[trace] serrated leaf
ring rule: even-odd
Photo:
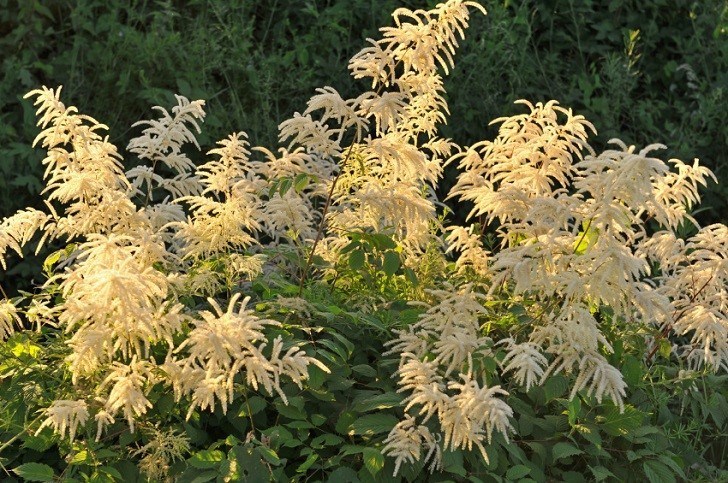
[[[376,476],[376,475],[384,466],[385,462],[384,457],[380,451],[375,448],[366,448],[363,453],[363,457],[365,466],[372,476]]]
[[[51,254],[44,260],[43,264],[43,268],[45,272],[51,272],[53,267],[60,259],[61,255],[65,253],[65,249],[60,250],[56,251]]]
[[[574,426],[580,414],[581,410],[581,401],[578,395],[573,398],[573,399],[569,401],[567,413],[569,426]]]
[[[398,419],[394,416],[390,414],[369,414],[359,418],[351,424],[350,434],[371,436],[372,435],[388,432],[398,423]]]
[[[391,236],[385,234],[379,233],[374,233],[369,236],[373,246],[379,250],[383,250],[392,249],[396,248],[397,244],[392,238]]]
[[[365,255],[364,251],[360,249],[356,249],[351,252],[349,256],[348,262],[349,266],[352,270],[360,270],[364,266],[365,262]]]
[[[337,435],[333,434],[323,434],[311,440],[310,445],[312,448],[319,449],[323,448],[325,446],[332,446],[339,445],[344,442],[343,438]]]
[[[287,177],[281,179],[278,191],[281,197],[285,196],[285,194],[289,191],[293,184],[293,180],[291,178]]]
[[[395,274],[399,270],[401,263],[399,254],[394,251],[388,251],[384,253],[383,271],[384,271],[386,275],[391,276]]]
[[[327,417],[321,414],[312,414],[310,417],[310,421],[311,421],[313,425],[317,427],[322,425],[323,423],[327,421]]]
[[[45,451],[51,447],[55,444],[55,438],[53,437],[53,433],[47,432],[51,430],[44,430],[36,436],[31,434],[23,438],[23,448],[27,448],[41,453]]]
[[[597,242],[599,235],[599,229],[591,226],[591,221],[582,224],[583,231],[580,231],[574,244],[574,253],[578,255],[584,254],[587,250]]]
[[[299,173],[294,179],[294,189],[298,194],[302,193],[309,184],[311,179],[309,175],[305,173]]]
[[[631,433],[632,431],[641,426],[643,418],[643,414],[638,410],[632,406],[626,405],[622,414],[616,406],[611,405],[606,407],[605,413],[601,416],[604,419],[600,426],[604,431],[613,436],[624,436]]]
[[[69,463],[72,464],[88,464],[94,461],[93,460],[90,455],[88,451],[84,449],[75,453],[71,459]]]
[[[12,471],[25,481],[42,482],[53,481],[54,475],[53,469],[49,465],[38,463],[26,463],[13,469]]]
[[[583,451],[579,449],[571,443],[561,442],[554,444],[552,451],[554,460],[565,458],[583,453]]]
[[[626,356],[624,364],[622,366],[621,371],[624,377],[624,381],[630,386],[636,385],[641,381],[643,373],[642,362],[638,359],[630,355]]]
[[[569,388],[569,384],[566,378],[560,374],[549,377],[543,385],[546,401],[547,402],[551,401],[554,399],[561,397],[566,394]]]
[[[650,459],[643,462],[642,466],[646,476],[650,483],[671,483],[676,481],[674,474],[668,466],[654,459]]]
[[[256,452],[260,455],[269,463],[275,465],[279,465],[281,461],[277,453],[273,449],[263,446],[256,447]]]
[[[330,483],[358,483],[360,481],[356,472],[350,468],[340,467],[330,473],[327,482]]]
[[[670,468],[673,472],[679,476],[684,480],[687,478],[680,465],[669,456],[665,455],[658,455],[658,460]],[[679,461],[683,461],[679,457],[675,456]]]
[[[594,466],[596,467],[589,466],[589,467],[597,482],[602,481],[610,477],[617,479],[613,473],[603,466]]]
[[[512,481],[520,479],[526,476],[526,475],[530,474],[531,470],[528,466],[518,464],[509,468],[506,474],[507,479]]]
[[[725,423],[728,416],[728,403],[723,395],[717,392],[711,395],[708,402],[708,409],[718,428],[722,427]]]

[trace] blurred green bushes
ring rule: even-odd
[[[247,130],[254,145],[274,146],[278,123],[302,109],[316,87],[330,84],[346,95],[355,95],[360,89],[346,71],[347,59],[361,48],[396,7],[420,8],[436,4],[437,0],[280,0],[248,1],[196,0],[190,1],[0,0],[0,218],[37,202],[42,177],[41,154],[29,145],[37,133],[30,103],[21,100],[25,92],[41,85],[64,85],[64,96],[82,111],[109,123],[111,141],[123,149],[137,131],[130,124],[149,116],[151,105],[170,105],[174,93],[207,100],[208,115],[200,141],[206,148],[232,131]],[[728,130],[724,119],[728,98],[728,7],[723,0],[686,1],[682,0],[553,0],[483,2],[490,15],[476,15],[460,52],[455,75],[447,84],[452,115],[444,134],[466,144],[494,135],[488,124],[493,118],[514,113],[513,101],[521,97],[536,101],[554,98],[592,121],[600,131],[595,148],[614,136],[639,146],[659,141],[669,146],[669,154],[687,161],[697,156],[723,180],[728,180]],[[728,208],[728,181],[721,186],[709,186],[700,222],[725,221]],[[0,283],[12,286],[28,282],[29,265],[11,259],[11,270],[0,274]]]

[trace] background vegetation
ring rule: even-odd
[[[109,124],[111,142],[123,148],[138,131],[129,127],[149,114],[149,106],[174,104],[173,93],[206,100],[208,114],[200,141],[204,147],[236,130],[246,130],[253,145],[274,146],[278,123],[301,110],[316,87],[332,85],[345,97],[358,91],[345,67],[348,60],[379,27],[390,23],[390,14],[396,7],[427,8],[438,0],[351,0],[193,1],[0,0],[0,217],[37,202],[41,184],[41,153],[29,146],[37,131],[30,102],[20,100],[24,93],[41,85],[64,85],[64,95],[82,111]],[[452,116],[443,133],[463,145],[495,135],[488,121],[517,111],[512,101],[523,97],[535,102],[555,99],[593,122],[601,131],[592,143],[598,150],[607,140],[618,135],[625,142],[642,146],[656,141],[668,145],[669,155],[687,161],[697,157],[722,180],[728,179],[728,126],[724,119],[728,97],[728,6],[721,0],[608,0],[545,0],[515,1],[485,2],[489,15],[474,17],[447,88]],[[728,205],[728,182],[708,187],[698,218],[703,224],[724,220]],[[0,274],[0,283],[13,287],[37,271],[39,261],[11,259],[11,270]],[[442,185],[445,193],[455,177],[452,172]]]
[[[353,0],[187,1],[0,1],[0,217],[37,202],[42,186],[41,152],[29,146],[37,132],[32,106],[20,96],[39,85],[64,85],[64,98],[110,127],[111,142],[122,147],[139,132],[130,124],[150,116],[149,105],[173,105],[173,93],[206,100],[208,114],[199,142],[206,148],[236,129],[248,131],[253,145],[274,146],[278,123],[304,107],[315,87],[332,84],[345,96],[358,92],[344,65],[398,6],[427,7],[437,1]],[[444,132],[462,144],[493,136],[489,120],[516,112],[514,99],[557,100],[593,122],[601,130],[593,145],[598,149],[613,135],[640,146],[657,141],[667,144],[671,155],[687,161],[698,156],[724,183],[709,186],[699,218],[704,224],[725,220],[728,207],[728,129],[724,120],[728,82],[728,8],[723,1],[540,1],[484,3],[490,15],[475,16],[447,87],[452,115]],[[304,318],[275,304],[278,295],[296,295],[298,287],[279,280],[258,280],[249,289],[259,302],[256,309],[310,328],[296,337],[317,339],[312,354],[334,370],[329,374],[313,369],[306,388],[285,387],[286,393],[295,394],[287,407],[280,398],[251,393],[237,399],[226,414],[199,412],[187,423],[167,393],[156,393],[151,416],[189,437],[190,450],[173,464],[170,472],[182,481],[216,481],[238,468],[240,478],[258,482],[267,479],[345,482],[390,480],[394,465],[375,448],[402,413],[393,375],[397,360],[380,358],[392,329],[415,321],[419,312],[406,305],[404,296],[392,289],[390,309],[369,317],[358,313],[343,294],[311,286],[303,296],[314,309]],[[488,381],[511,391],[506,402],[515,409],[518,434],[511,444],[496,436],[486,465],[475,452],[448,452],[442,474],[430,478],[420,464],[404,469],[404,480],[469,481],[633,481],[718,480],[726,477],[728,393],[726,377],[685,371],[670,360],[669,344],[649,365],[641,362],[648,349],[643,334],[607,320],[604,330],[616,344],[609,362],[621,369],[630,387],[626,412],[584,396],[568,401],[569,380],[561,375],[527,392],[509,379]],[[0,463],[22,480],[48,481],[61,477],[83,481],[142,480],[137,463],[159,435],[151,424],[132,434],[123,424],[99,443],[91,435],[72,445],[44,431],[36,435],[17,432],[27,426],[33,408],[50,398],[62,371],[58,354],[41,354],[40,335],[20,334],[0,348],[3,367]],[[0,283],[9,291],[27,287],[38,268],[11,257],[8,272],[0,272]],[[349,258],[351,293],[383,291],[371,282],[394,274],[359,280],[360,267]],[[492,331],[505,333],[525,315],[522,306],[502,311]],[[380,255],[374,239],[363,244],[368,261]],[[504,354],[499,352],[489,363],[495,367]],[[442,185],[446,193],[453,174]]]

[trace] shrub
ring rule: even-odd
[[[486,13],[476,2],[451,0],[430,10],[395,9],[394,24],[353,57],[348,68],[371,89],[354,98],[344,98],[332,87],[319,88],[304,110],[280,124],[280,149],[251,148],[244,132],[230,134],[198,166],[189,158],[205,117],[204,102],[178,96],[171,111],[163,108],[126,147],[140,162],[126,167],[102,124],[60,101],[61,88],[31,90],[42,130],[34,142],[46,150],[45,211],[28,207],[0,223],[0,254],[22,251],[40,233],[37,251],[50,241],[63,245],[44,260],[44,283],[34,292],[3,300],[0,313],[4,466],[22,479],[211,481],[308,479],[342,481],[426,478],[425,465],[435,478],[470,477],[472,481],[512,479],[647,479],[651,481],[718,475],[725,446],[725,371],[728,367],[728,227],[710,224],[683,241],[678,234],[686,223],[698,224],[690,214],[712,172],[699,164],[651,157],[660,144],[638,150],[619,141],[599,155],[588,143],[593,124],[554,101],[525,104],[527,113],[500,119],[497,138],[463,147],[437,134],[448,110],[442,74],[455,67],[453,57],[474,9]],[[460,174],[448,197],[473,204],[465,227],[450,223],[435,192],[445,164],[459,165]],[[686,408],[703,422],[685,429],[678,414]],[[678,411],[668,383],[684,388]]]

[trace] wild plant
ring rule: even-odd
[[[510,379],[527,390],[561,374],[571,377],[570,401],[581,396],[610,401],[623,412],[629,388],[621,371],[607,360],[614,343],[602,328],[612,320],[640,330],[652,348],[672,339],[678,344],[664,355],[684,360],[691,369],[728,370],[728,227],[716,223],[684,241],[677,236],[682,223],[697,223],[690,214],[712,173],[698,164],[651,157],[660,144],[638,150],[614,139],[615,148],[597,154],[587,142],[594,125],[558,103],[519,101],[529,112],[500,120],[497,139],[463,147],[437,134],[448,113],[443,76],[454,67],[454,54],[473,9],[486,13],[475,1],[450,0],[429,11],[396,9],[393,24],[350,60],[351,75],[369,83],[369,90],[354,99],[343,99],[332,86],[319,89],[303,111],[280,124],[280,148],[251,147],[244,132],[233,133],[208,152],[210,160],[196,167],[187,155],[205,118],[204,103],[179,96],[171,113],[164,108],[127,147],[141,162],[128,168],[103,132],[107,127],[61,102],[61,88],[31,90],[42,130],[34,142],[46,150],[46,212],[28,208],[1,221],[0,256],[9,249],[19,253],[39,232],[38,251],[49,239],[66,245],[46,262],[48,278],[37,292],[0,304],[0,335],[5,340],[34,326],[62,348],[61,369],[67,377],[27,429],[39,434],[47,426],[72,443],[91,424],[98,440],[120,418],[133,431],[141,424],[155,435],[138,453],[149,477],[185,452],[188,444],[150,422],[151,393],[164,386],[188,420],[202,411],[225,411],[242,392],[263,390],[287,403],[317,369],[329,373],[331,364],[311,355],[316,341],[306,320],[292,322],[281,314],[314,310],[305,289],[321,286],[345,292],[362,317],[385,310],[390,294],[360,288],[378,277],[388,280],[420,310],[418,320],[395,330],[386,354],[398,357],[397,384],[404,397],[401,419],[380,443],[383,454],[393,458],[395,476],[405,464],[428,460],[432,472],[441,468],[444,452],[476,447],[487,462],[487,447],[498,434],[507,439],[516,431],[506,389],[492,379]],[[461,172],[448,197],[471,207],[468,226],[449,226],[434,191],[447,163],[457,164]],[[256,279],[282,279],[299,290],[278,299],[279,312],[261,313],[249,284]],[[526,308],[520,323],[493,329],[492,323],[514,304]],[[491,226],[497,244],[485,247],[483,231]],[[423,277],[427,266],[442,266],[442,273]],[[653,349],[641,356],[648,362],[656,356]]]

